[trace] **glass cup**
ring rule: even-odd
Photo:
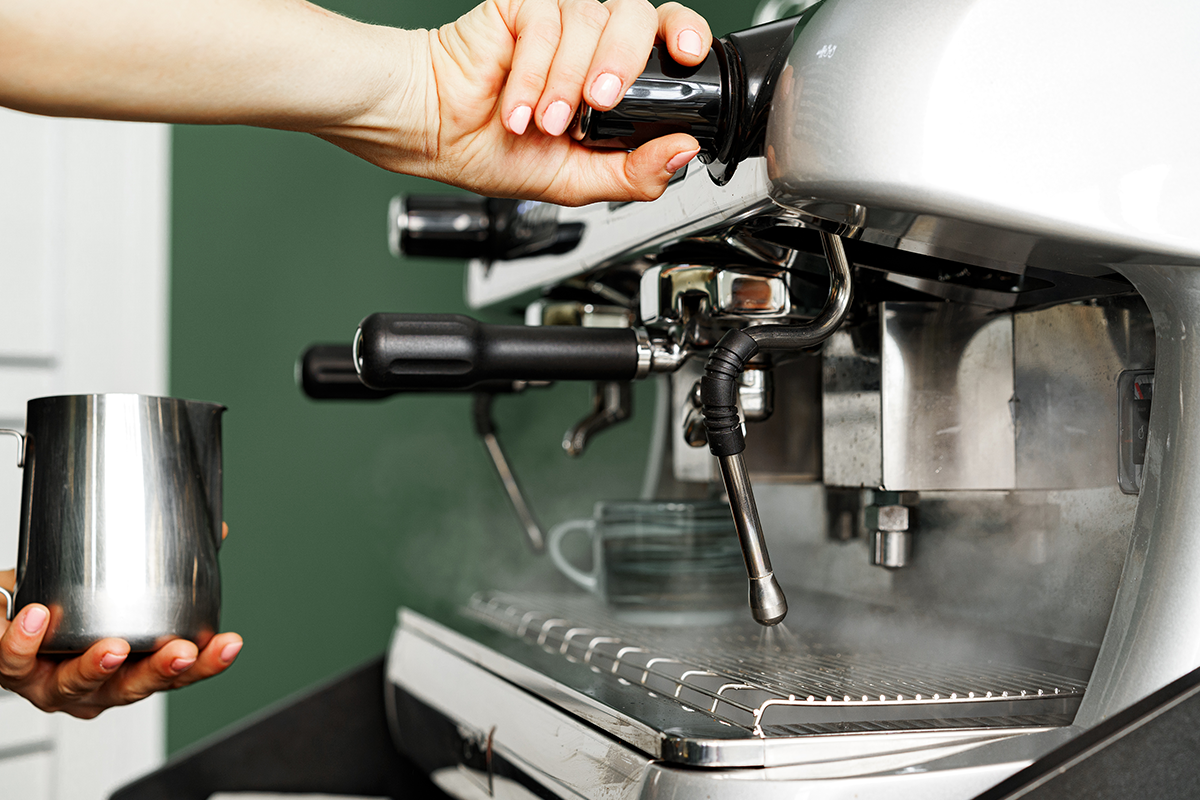
[[[734,608],[744,606],[747,580],[740,548],[728,505],[720,501],[597,501],[592,518],[564,521],[553,528],[548,535],[548,552],[559,570],[578,585],[594,593],[616,609],[664,612],[687,612]],[[563,543],[572,534],[585,534],[590,540],[592,555],[589,571],[573,563],[564,552]]]

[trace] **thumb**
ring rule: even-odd
[[[37,665],[37,655],[49,618],[49,611],[45,606],[38,604],[31,604],[24,607],[6,627],[0,638],[0,684],[9,685],[13,681],[20,681],[31,673]]]
[[[652,140],[627,155],[624,166],[624,177],[631,194],[642,200],[653,200],[660,196],[673,176],[699,153],[699,142],[688,134],[678,133]]]

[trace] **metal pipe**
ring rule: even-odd
[[[755,340],[761,349],[804,349],[821,343],[836,331],[848,312],[852,299],[852,285],[851,270],[840,236],[822,231],[820,235],[824,252],[830,271],[830,289],[826,302],[821,311],[813,320],[797,326],[761,325],[745,329],[745,333]]]
[[[482,438],[493,465],[502,483],[511,505],[525,533],[528,544],[534,553],[541,553],[545,550],[544,538],[541,528],[528,505],[498,439],[494,433],[485,433]]]
[[[755,620],[765,626],[776,625],[787,615],[787,602],[773,572],[754,498],[752,487],[741,453],[718,458],[749,579],[749,604]]]
[[[541,528],[527,502],[497,436],[491,412],[492,403],[495,395],[487,392],[480,392],[475,395],[473,414],[476,432],[483,442],[492,464],[501,481],[531,549],[535,553],[543,553],[545,546],[545,539]]]

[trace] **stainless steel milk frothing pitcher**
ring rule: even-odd
[[[28,603],[43,603],[51,612],[41,652],[78,653],[103,637],[126,638],[133,651],[151,651],[172,637],[188,638],[202,646],[219,628],[220,586],[217,553],[222,537],[221,405],[131,394],[49,396],[28,401],[26,432],[3,430],[21,439],[17,466],[23,466],[23,485],[14,598],[5,590],[8,619]]]

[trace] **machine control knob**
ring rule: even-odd
[[[796,27],[812,13],[807,11],[800,16],[768,23],[715,40],[707,59],[696,67],[684,67],[673,60],[661,44],[654,50],[644,72],[634,82],[620,103],[609,111],[599,111],[583,106],[572,127],[572,136],[586,145],[630,150],[647,141],[676,132],[690,133],[701,145],[700,157],[717,183],[722,185],[730,179],[737,164],[745,158],[762,155],[770,102],[792,44]]]
[[[617,106],[609,111],[597,111],[584,104],[572,127],[572,136],[583,143],[599,147],[633,149],[652,139],[678,132],[688,133],[697,138],[705,155],[716,157],[726,145],[730,101],[726,75],[724,50],[719,42],[715,42],[706,59],[699,66],[689,67],[678,64],[670,56],[665,45],[658,45],[652,52],[646,67]]]

